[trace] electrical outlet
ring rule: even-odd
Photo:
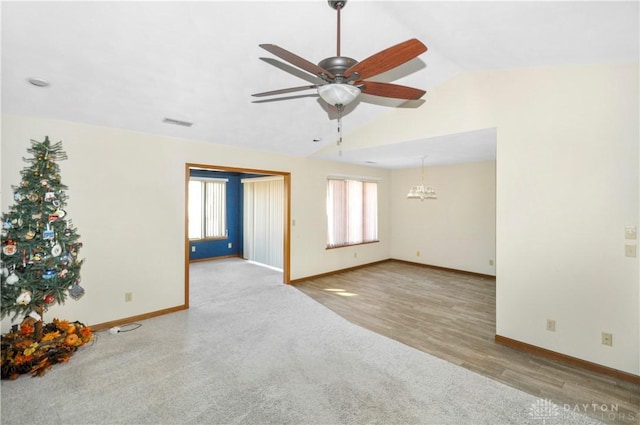
[[[489,265],[492,266],[494,265],[494,260],[492,259],[489,260]]]
[[[556,324],[555,320],[549,319],[547,319],[546,331],[555,332],[556,328]]]
[[[231,249],[232,248],[232,244],[230,241],[228,244],[228,248]]]
[[[357,258],[357,252],[354,252],[354,258]]]
[[[196,252],[196,246],[192,246],[191,248],[191,252]]]
[[[125,302],[131,302],[132,300],[132,292],[126,292],[125,295]]]
[[[628,257],[636,257],[636,253],[637,249],[636,250],[636,245],[626,244],[625,247],[625,256]]]
[[[419,250],[416,252],[416,256],[419,257],[420,257],[421,254]]]
[[[612,334],[610,333],[602,332],[602,337],[601,335],[602,340],[601,342],[603,345],[612,346]]]

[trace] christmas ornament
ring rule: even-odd
[[[51,255],[55,257],[56,257],[60,256],[62,252],[62,248],[60,244],[56,242],[54,246],[52,247],[51,251]]]
[[[45,296],[44,300],[46,304],[53,304],[55,301],[55,297],[53,295],[49,294]]]
[[[47,223],[47,227],[42,236],[43,240],[50,240],[54,239],[55,233],[50,227],[49,223]]]
[[[24,291],[18,296],[16,300],[16,304],[21,305],[28,305],[31,301],[32,297],[31,292],[27,291]]]
[[[52,269],[48,269],[50,270],[47,270],[43,273],[42,278],[47,280],[51,279],[56,276],[56,271]]]
[[[16,245],[11,243],[12,244],[5,245],[2,249],[3,253],[8,256],[14,255],[16,253],[17,249]]]
[[[11,272],[11,273],[6,279],[6,283],[9,285],[13,285],[18,282],[19,279],[17,275],[13,272]]]
[[[69,294],[72,298],[76,300],[80,298],[84,295],[85,291],[78,283],[75,283],[69,290]]]

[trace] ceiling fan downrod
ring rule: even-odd
[[[336,52],[337,50],[336,56],[339,57],[341,56],[341,48],[340,44],[341,36],[341,10],[346,4],[347,0],[339,1],[334,1],[328,0],[329,6],[337,11],[337,45]]]

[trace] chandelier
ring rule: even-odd
[[[407,199],[419,199],[422,201],[425,199],[437,199],[436,193],[434,188],[430,187],[425,187],[424,182],[424,157],[422,157],[422,162],[421,181],[420,185],[412,186],[408,194],[407,195]]]

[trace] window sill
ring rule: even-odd
[[[371,244],[381,242],[378,240],[374,240],[376,241],[371,241],[358,243],[341,245],[333,246],[326,246],[326,250],[338,249],[340,248],[351,247],[361,245]]]

